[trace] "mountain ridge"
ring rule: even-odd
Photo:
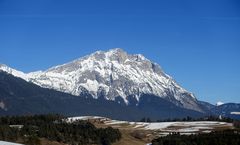
[[[240,104],[234,103],[228,103],[218,106],[213,105],[206,102],[199,101],[203,108],[206,113],[202,113],[192,110],[181,108],[172,103],[157,96],[145,95],[142,96],[138,106],[130,104],[129,105],[119,104],[114,101],[110,101],[103,99],[95,99],[91,97],[88,98],[76,96],[69,94],[41,87],[32,83],[31,83],[0,70],[0,116],[7,115],[16,115],[57,113],[69,116],[87,116],[91,115],[96,116],[101,116],[108,117],[114,119],[118,119],[132,121],[140,120],[144,117],[148,117],[152,120],[167,119],[183,118],[188,116],[196,118],[212,115],[224,117],[228,117],[236,119],[240,119]]]
[[[155,120],[161,119],[174,118],[181,118],[189,116],[198,117],[204,114],[191,110],[181,108],[170,102],[158,97],[152,96],[144,96],[140,98],[144,101],[140,101],[139,105],[137,106],[129,104],[130,105],[121,104],[117,103],[117,102],[99,98],[100,99],[95,99],[91,97],[78,96],[74,96],[70,94],[57,91],[52,89],[44,88],[7,73],[0,70],[0,116],[9,115],[26,115],[41,114],[56,113],[68,116],[102,116],[117,119],[133,121],[142,119],[144,117],[148,117]]]

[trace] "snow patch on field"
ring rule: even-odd
[[[240,112],[231,112],[232,115],[240,115]]]
[[[111,120],[110,121],[106,121],[105,124],[110,125],[119,124],[123,124],[127,123],[128,124],[130,122],[125,121]]]
[[[0,145],[22,145],[24,144],[12,143],[13,142],[0,141]]]
[[[77,117],[71,117],[67,118],[66,122],[67,121],[69,123],[71,123],[75,121],[82,120],[90,120],[99,119],[103,119],[107,120],[108,118],[97,116],[79,116]]]
[[[183,122],[154,122],[150,123],[142,122],[132,122],[116,120],[110,120],[112,119],[96,116],[84,116],[80,117],[76,117],[68,118],[68,120],[72,120],[70,122],[74,121],[75,120],[98,120],[105,124],[110,126],[119,128],[123,127],[125,127],[142,130],[146,130],[161,131],[159,132],[168,134],[172,132],[178,132],[182,134],[192,134],[198,132],[210,132],[216,128],[219,127],[228,127],[228,128],[232,127],[232,124],[230,123],[214,121],[203,121]]]
[[[162,122],[160,123],[147,123],[147,126],[145,126],[145,129],[152,130],[157,130],[167,128],[170,126],[171,126],[176,122]]]

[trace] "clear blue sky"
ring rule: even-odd
[[[98,50],[105,50],[118,47],[125,49],[128,53],[140,53],[161,65],[165,72],[172,76],[175,80],[185,88],[193,93],[201,100],[210,101],[212,104],[218,101],[229,102],[240,102],[240,0],[128,0],[111,0],[107,1],[101,0],[7,0],[0,0],[0,62],[22,71],[27,72],[39,70],[43,70],[55,65],[67,62]]]

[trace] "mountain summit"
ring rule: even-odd
[[[118,48],[107,51],[98,51],[94,53],[65,64],[53,67],[45,71],[39,71],[26,74],[7,67],[7,66],[0,65],[0,69],[21,78],[45,88],[53,89],[78,96],[84,96],[88,97],[90,96],[97,99],[103,98],[107,100],[111,100],[128,105],[138,105],[139,102],[142,95],[150,95],[162,98],[180,107],[201,112],[202,110],[198,103],[198,102],[194,95],[184,89],[179,85],[168,75],[163,71],[159,65],[149,60],[140,54],[130,54],[119,48]]]

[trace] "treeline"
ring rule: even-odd
[[[109,145],[115,142],[121,138],[121,134],[118,129],[114,129],[110,127],[106,128],[97,128],[92,124],[90,122],[84,121],[79,120],[72,123],[67,123],[64,117],[59,115],[36,115],[32,116],[10,117],[0,117],[0,140],[23,143],[29,145],[40,145],[41,143],[40,138],[44,138],[50,141],[55,141],[73,145],[85,145],[90,144]]]
[[[153,140],[152,143],[152,145],[240,145],[240,132],[236,130],[227,130],[223,131],[219,131],[206,134],[187,135],[173,134],[169,135],[165,137],[161,137]]]
[[[184,118],[181,118],[169,119],[155,120],[151,120],[151,118],[147,117],[145,117],[139,120],[141,122],[169,122],[184,121],[216,121],[227,122],[231,123],[234,122],[234,119],[229,118],[225,117],[209,116],[199,118],[195,118],[188,116]]]
[[[233,123],[233,125],[234,127],[239,129],[240,127],[240,121],[239,120],[235,120]]]

